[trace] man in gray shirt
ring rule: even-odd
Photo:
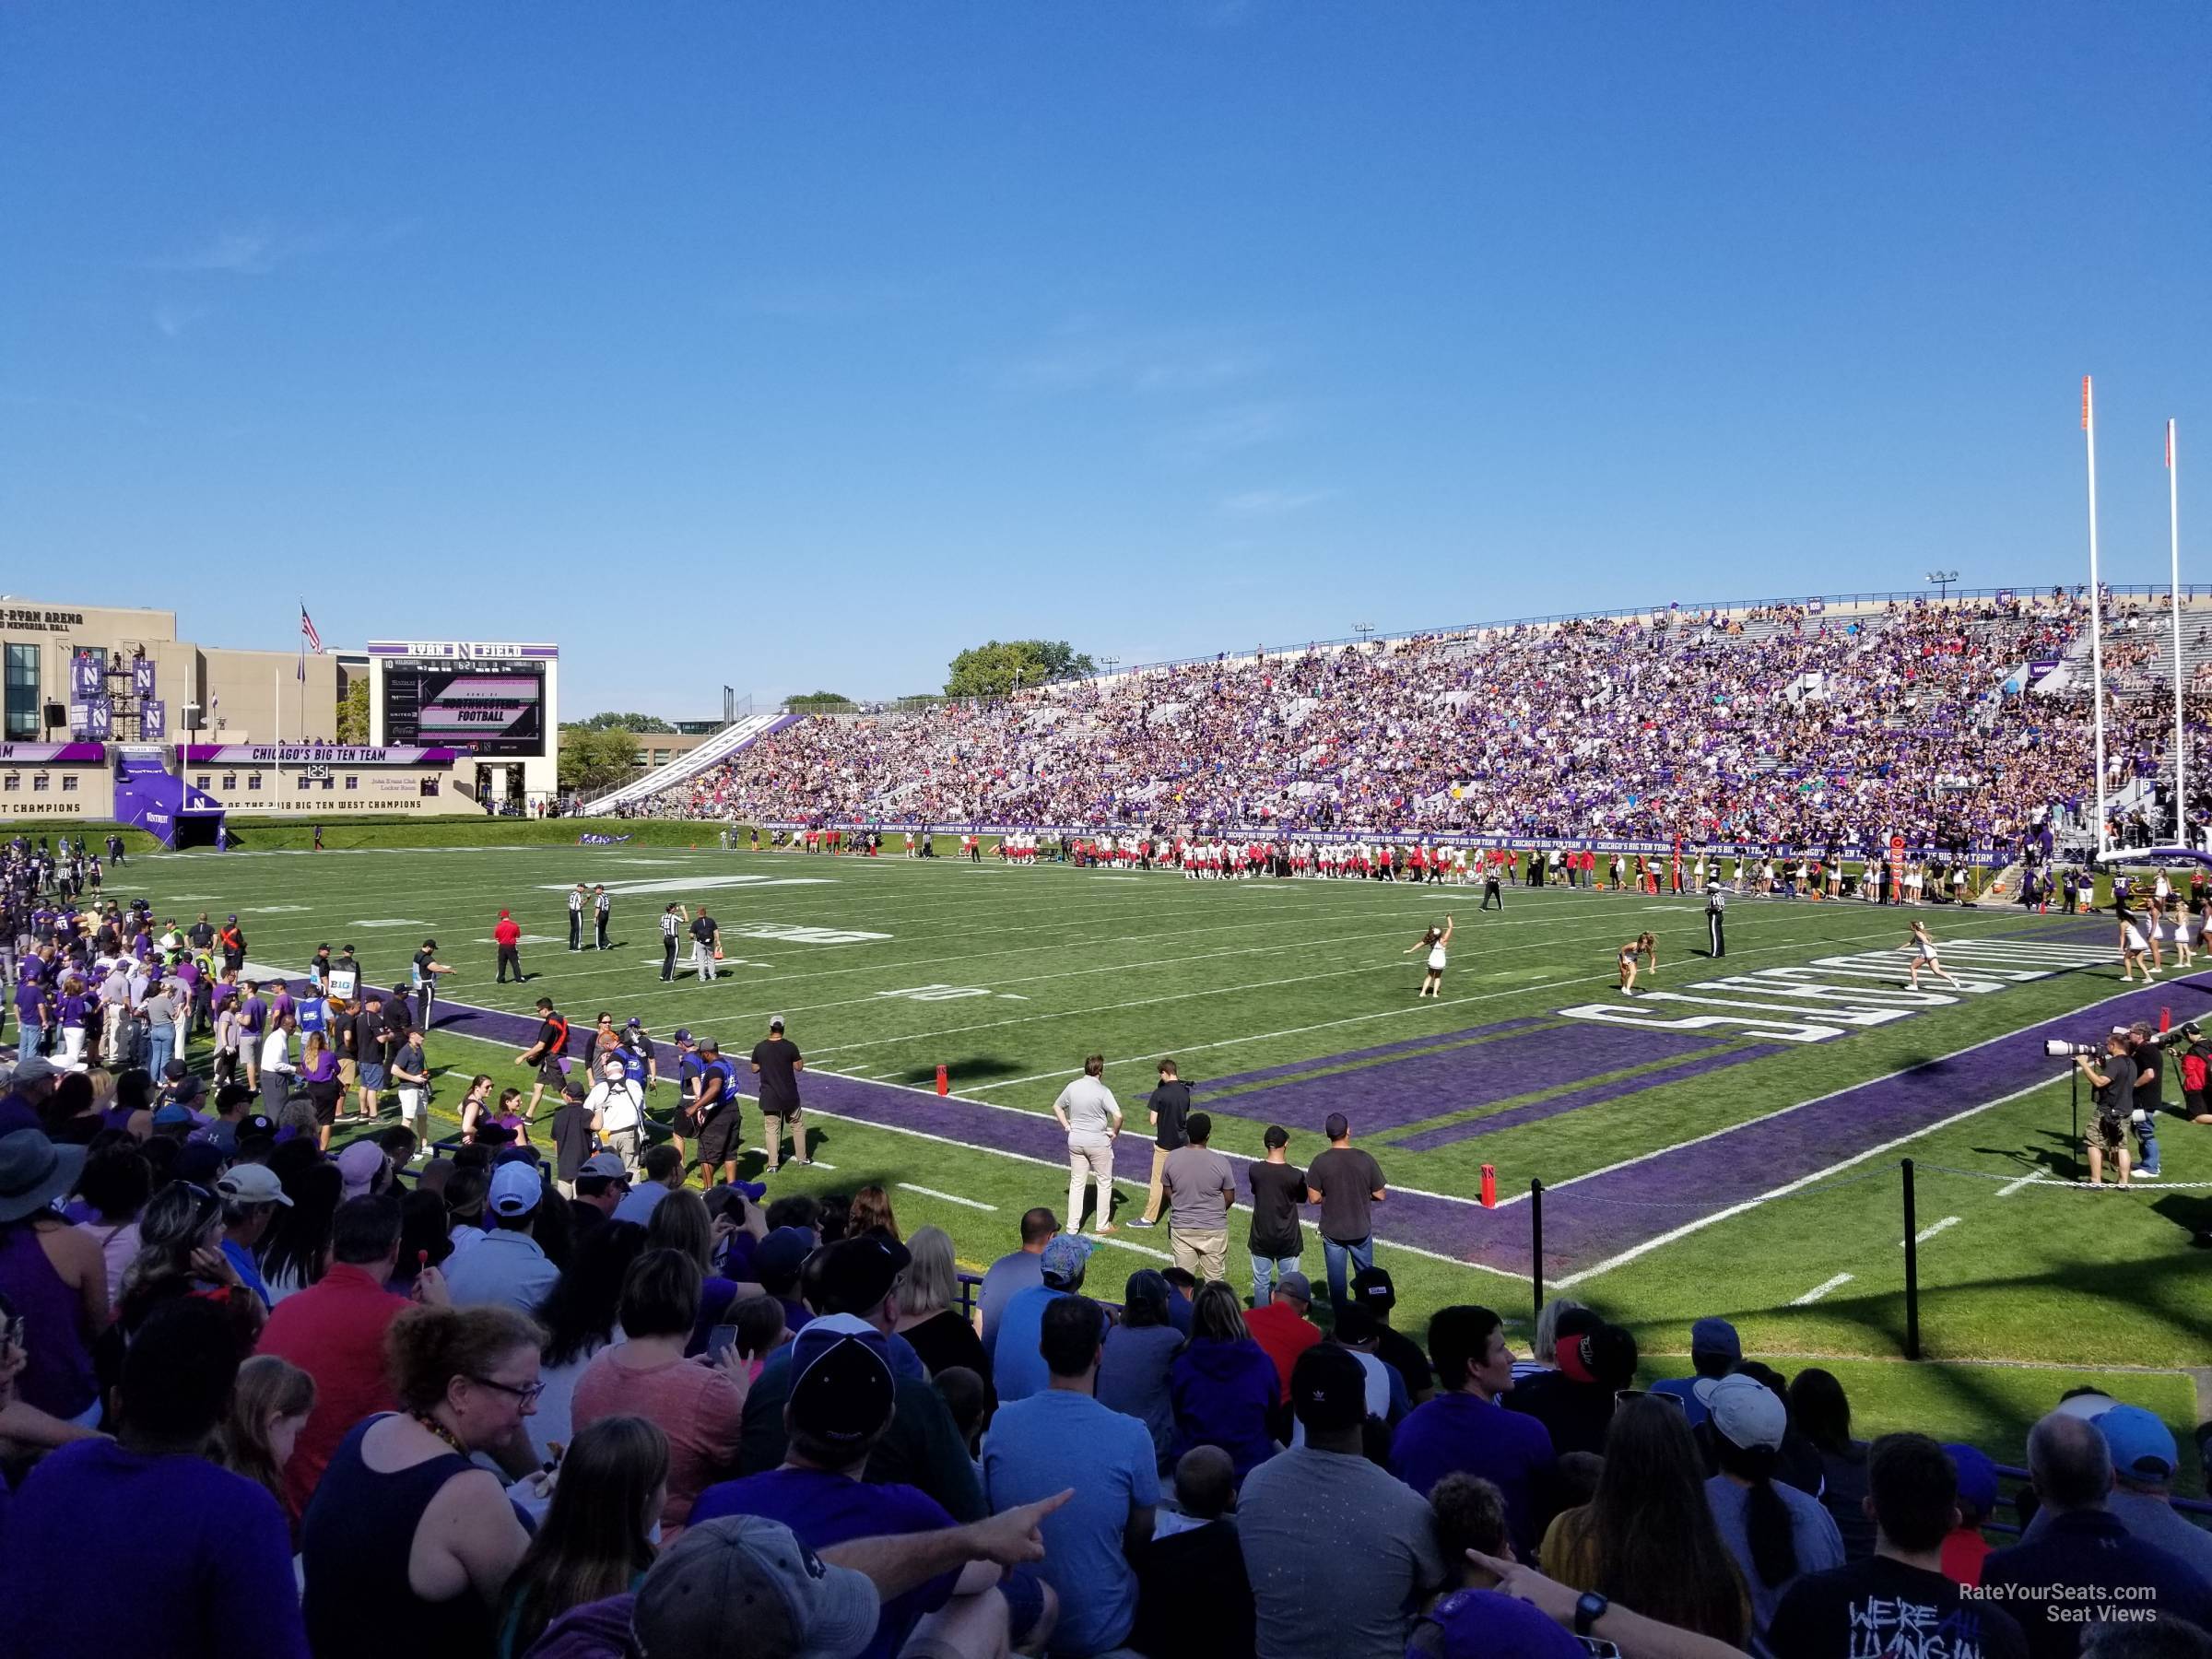
[[[1015,1293],[1041,1285],[1041,1254],[1045,1247],[1060,1231],[1058,1220],[1048,1208],[1040,1206],[1025,1212],[1020,1222],[1020,1249],[994,1262],[984,1274],[977,1298],[974,1318],[975,1326],[986,1352],[991,1351],[998,1317]]]
[[[1238,1537],[1253,1593],[1260,1659],[1403,1659],[1414,1612],[1448,1577],[1429,1501],[1363,1455],[1363,1427],[1367,1410],[1365,1370],[1348,1350],[1324,1342],[1300,1354],[1291,1372],[1290,1397],[1306,1442],[1262,1463],[1247,1476],[1238,1501]]]
[[[1105,1234],[1118,1230],[1112,1220],[1113,1139],[1121,1131],[1124,1114],[1109,1088],[1102,1083],[1103,1056],[1094,1053],[1085,1059],[1083,1075],[1065,1087],[1053,1104],[1053,1116],[1067,1135],[1070,1178],[1066,1231],[1080,1233],[1087,1180],[1096,1180],[1097,1233]]]
[[[1228,1214],[1235,1197],[1234,1170],[1229,1159],[1210,1148],[1211,1120],[1208,1112],[1192,1112],[1183,1124],[1187,1143],[1167,1155],[1162,1173],[1163,1193],[1168,1200],[1174,1265],[1204,1281],[1226,1278]]]

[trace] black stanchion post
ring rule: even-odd
[[[1532,1179],[1530,1192],[1533,1301],[1532,1319],[1540,1316],[1544,1300],[1544,1267],[1542,1212],[1543,1184],[1540,1179]]]
[[[1906,1318],[1905,1355],[1908,1359],[1917,1360],[1921,1356],[1919,1299],[1917,1278],[1917,1230],[1913,1160],[1909,1158],[1901,1160],[1904,1233]]]

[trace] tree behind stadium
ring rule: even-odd
[[[1076,653],[1066,641],[1031,640],[1005,642],[994,641],[962,652],[950,663],[944,693],[952,697],[996,697],[1009,694],[1018,687],[1031,687],[1064,678],[1079,677],[1098,672],[1091,656]]]

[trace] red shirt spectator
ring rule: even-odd
[[[384,1288],[393,1263],[360,1265],[333,1260],[320,1282],[278,1302],[263,1331],[255,1351],[277,1356],[311,1373],[316,1385],[315,1403],[285,1470],[287,1493],[293,1515],[301,1515],[329,1461],[348,1431],[367,1416],[397,1408],[386,1373],[383,1341],[390,1324],[410,1303]]]
[[[1322,1340],[1323,1333],[1307,1317],[1311,1291],[1302,1297],[1296,1292],[1303,1288],[1300,1276],[1287,1274],[1265,1306],[1246,1311],[1244,1317],[1250,1334],[1273,1362],[1280,1378],[1280,1398],[1287,1403],[1289,1398],[1290,1374],[1299,1356]]]

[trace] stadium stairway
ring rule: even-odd
[[[653,796],[659,792],[694,777],[759,739],[796,724],[804,717],[780,711],[772,713],[754,714],[736,721],[700,745],[637,779],[582,805],[578,810],[581,816],[598,816]]]

